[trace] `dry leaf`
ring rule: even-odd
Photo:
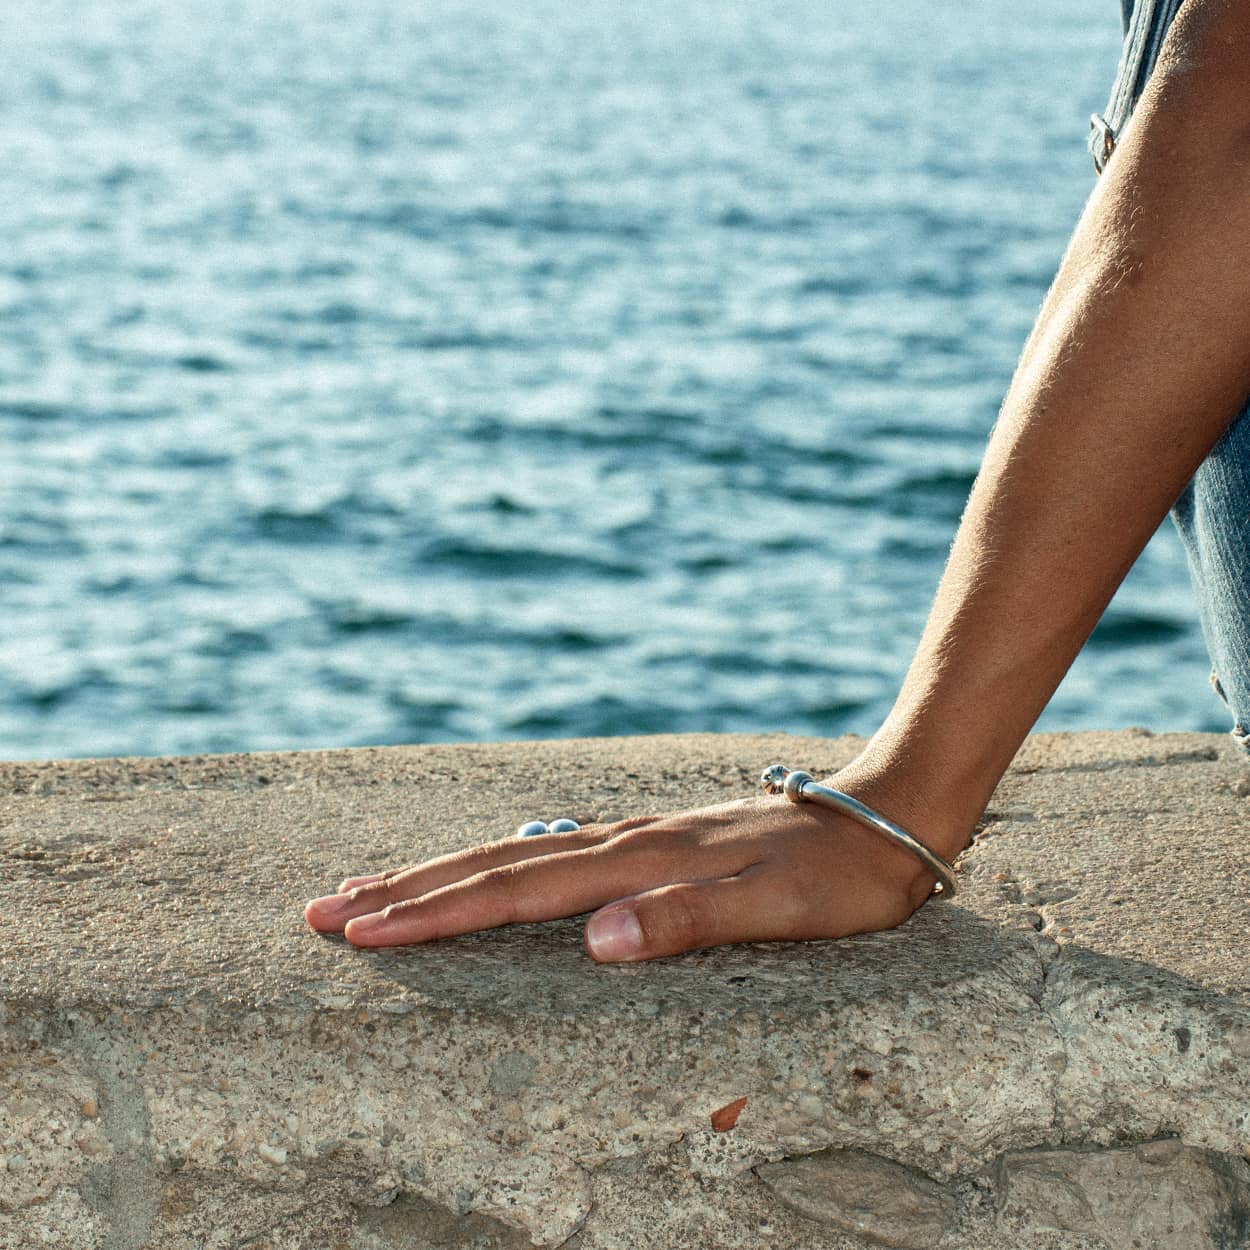
[[[742,1097],[726,1105],[711,1114],[711,1125],[713,1130],[717,1132],[725,1132],[734,1129],[742,1110],[747,1106],[748,1097]]]

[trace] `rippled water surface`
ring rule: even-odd
[[[996,406],[1093,175],[1083,148],[1085,118],[1104,98],[1119,43],[1115,0],[800,3],[661,0],[440,4],[321,0],[6,0],[0,27],[0,553],[0,755],[17,758],[688,730],[871,731],[888,705],[915,641]],[[1152,544],[1042,725],[1219,727],[1181,555],[1170,530]]]

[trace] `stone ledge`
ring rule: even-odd
[[[1247,764],[1222,736],[1125,733],[1035,736],[1001,785],[962,869],[959,900],[927,906],[900,930],[836,943],[743,945],[637,967],[596,967],[583,956],[577,922],[525,926],[405,951],[360,952],[304,929],[300,904],[349,872],[426,856],[508,831],[523,813],[560,810],[587,822],[749,793],[759,768],[777,757],[822,773],[852,757],[856,741],[715,735],[0,766],[0,1247],[278,1248],[764,1246],[1121,1249],[1166,1210],[1176,1227],[1156,1242],[1177,1250],[1250,1244],[1250,1006]],[[712,1113],[745,1099],[733,1128],[715,1131]]]

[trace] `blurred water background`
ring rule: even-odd
[[[1103,104],[1120,43],[1115,0],[972,0],[954,7],[923,0],[631,0],[423,3],[394,0],[4,0],[0,39],[0,757],[18,758],[704,730],[872,731],[888,706],[916,639],[998,401],[1094,174],[1083,146],[1088,113]],[[1169,528],[1150,547],[1042,722],[1042,727],[1221,728],[1179,546]]]

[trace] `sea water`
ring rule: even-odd
[[[888,707],[916,640],[997,405],[1094,175],[1083,142],[1089,113],[1102,105],[1119,49],[1115,0],[933,5],[927,0],[630,0],[428,3],[375,0],[5,0],[0,38],[0,756],[10,758],[711,730],[871,731]],[[1221,728],[1178,541],[1166,528],[1141,560],[1041,725]]]

